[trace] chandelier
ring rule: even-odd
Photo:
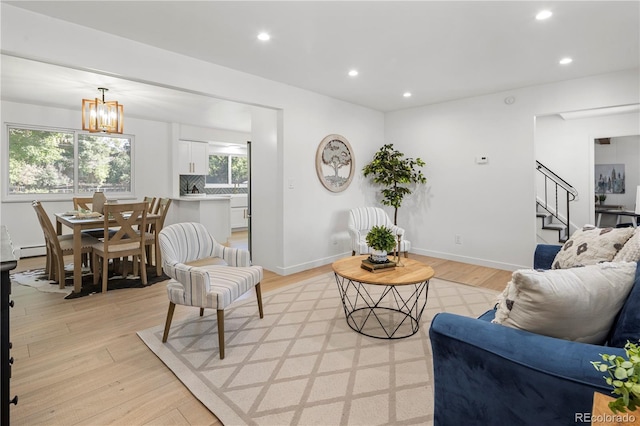
[[[98,88],[102,93],[102,100],[95,98],[95,100],[87,99],[83,99],[82,104],[82,129],[93,133],[96,132],[123,134],[123,106],[116,101],[105,101],[105,91],[110,90],[106,88]]]

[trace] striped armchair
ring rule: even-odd
[[[260,284],[263,277],[263,270],[261,266],[252,266],[248,251],[224,246],[218,243],[201,223],[178,223],[165,227],[159,234],[159,238],[164,272],[171,278],[167,286],[168,295],[170,302],[163,337],[163,343],[167,340],[171,322],[176,304],[200,308],[200,316],[202,316],[205,308],[217,309],[220,359],[224,359],[224,309],[246,292],[255,286],[260,318],[263,318],[263,311]]]
[[[371,250],[366,241],[366,235],[373,226],[379,226],[383,225],[391,229],[394,234],[402,236],[400,247],[396,247],[396,251],[403,252],[405,257],[411,248],[411,244],[409,240],[404,239],[404,229],[394,225],[384,210],[380,208],[372,207],[362,207],[350,210],[348,225],[348,231],[351,238],[352,255],[359,254],[369,254]]]

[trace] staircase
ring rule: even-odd
[[[571,233],[570,210],[570,202],[576,199],[578,193],[575,188],[547,167],[538,161],[536,161],[536,168],[542,181],[538,187],[538,193],[536,196],[536,215],[541,221],[540,231],[553,231],[554,239],[557,232],[557,242],[563,243],[567,241]],[[550,241],[544,236],[545,232],[538,232],[538,238],[540,242],[551,243],[555,243],[555,241]]]
[[[541,221],[540,230],[557,232],[557,242],[563,243],[567,241],[569,237],[568,227],[564,223],[558,222],[555,216],[547,212],[543,209],[540,209],[540,205],[538,202],[536,208],[537,208],[536,215]],[[552,243],[555,241],[549,241],[549,239],[544,237],[542,233],[538,232],[538,236],[542,241],[539,242],[548,243]]]

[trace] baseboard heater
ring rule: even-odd
[[[42,256],[46,255],[46,249],[44,244],[40,245],[28,246],[23,246],[18,248],[14,248],[14,255],[18,258],[24,258]]]

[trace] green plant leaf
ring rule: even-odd
[[[374,157],[370,163],[364,166],[362,170],[365,177],[372,176],[373,182],[384,187],[381,192],[383,197],[381,204],[394,207],[394,224],[397,224],[397,211],[401,207],[404,197],[412,193],[412,189],[407,185],[422,184],[426,183],[426,179],[420,170],[416,170],[416,167],[422,167],[426,164],[419,158],[405,158],[404,154],[394,149],[392,144],[385,144],[375,153]]]
[[[627,378],[627,370],[621,367],[617,367],[614,372],[614,377],[619,380],[622,380]],[[614,385],[615,387],[615,383],[614,381]]]

